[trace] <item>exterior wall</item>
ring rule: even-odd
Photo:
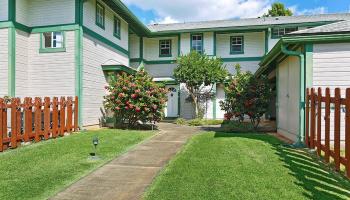
[[[206,54],[209,55],[214,55],[214,33],[212,32],[206,32],[204,33],[203,34],[204,42],[203,46],[204,44],[204,49]]]
[[[265,53],[265,41],[264,32],[252,32],[250,33],[241,33],[221,34],[217,34],[216,39],[217,37],[216,49],[217,47],[217,56],[219,57],[226,58],[247,57],[260,57],[264,55]],[[233,36],[243,36],[244,38],[244,53],[242,54],[230,54],[230,37]]]
[[[0,29],[0,97],[2,97],[8,95],[8,35],[9,30],[6,28],[2,29]]]
[[[313,59],[313,87],[317,88],[320,87],[324,89],[328,86],[331,90],[331,95],[334,96],[334,89],[337,87],[341,88],[342,97],[345,97],[345,92],[346,88],[350,87],[350,43],[332,43],[330,44],[314,44]],[[333,139],[334,123],[334,109],[331,109],[331,118],[330,126],[331,139]],[[341,122],[341,140],[345,140],[345,122],[343,119]],[[325,112],[323,108],[322,113],[322,120]],[[346,115],[342,112],[342,117]],[[323,90],[323,94],[325,94],[325,90]],[[324,131],[324,124],[322,124],[323,128]],[[324,135],[321,136],[324,137]]]
[[[152,38],[144,38],[144,59],[148,60],[146,61],[159,60],[175,60],[178,56],[178,38],[177,36],[176,37],[172,37]],[[167,40],[165,39],[170,39],[172,43],[172,47],[171,51],[172,55],[171,57],[160,57],[159,54],[159,41],[162,40]]]
[[[220,103],[220,101],[224,101],[225,100],[225,96],[224,85],[220,84],[221,85],[217,85],[216,94],[216,100],[215,98],[216,104],[216,119],[223,119],[224,117],[225,111],[223,110],[221,110]]]
[[[84,12],[83,21],[83,25],[88,28],[109,40],[127,50],[128,50],[129,42],[128,24],[121,18],[119,16],[118,14],[113,11],[106,5],[101,1],[98,2],[105,6],[105,29],[103,29],[96,25],[96,0],[88,0],[84,2],[83,14]],[[114,23],[114,16],[116,16],[120,18],[121,20],[121,35],[120,39],[116,37],[113,35]]]
[[[31,88],[27,87],[29,86],[28,71],[28,50],[29,34],[22,31],[16,30],[16,89],[15,89],[17,98],[18,97],[24,97],[29,96],[28,91]]]
[[[132,34],[131,34],[129,39],[130,41],[129,49],[130,53],[130,58],[140,58],[140,37],[136,36],[138,35]]]
[[[108,61],[112,59],[117,61],[127,66],[129,65],[129,60],[127,56],[122,54],[116,50],[84,34],[83,41],[83,106],[83,125],[90,125],[99,124],[99,121],[102,115],[103,105],[103,96],[105,96],[105,92],[104,87],[107,83],[105,74],[102,70],[102,65]]]
[[[75,31],[65,31],[66,38],[65,39],[66,52],[50,53],[39,53],[40,45],[40,34],[31,34],[29,38],[28,47],[28,59],[29,67],[28,74],[28,95],[42,97],[47,96],[51,97],[58,96],[75,96]]]
[[[0,21],[7,21],[8,19],[8,0],[0,0]]]
[[[180,41],[181,48],[180,52],[182,52],[179,54],[185,54],[189,53],[191,48],[190,45],[190,33],[181,33],[181,43]]]
[[[189,94],[187,89],[186,88],[185,84],[181,83],[180,86],[180,117],[183,118],[187,119],[191,119],[195,117],[195,114],[192,103],[188,102],[187,102],[186,98],[187,99]]]
[[[175,64],[158,64],[150,65],[152,64],[147,64],[146,63],[145,68],[153,77],[173,77],[173,73],[174,69],[178,66]]]
[[[18,22],[31,27],[34,26],[39,26],[63,24],[75,23],[75,1],[69,0],[17,0],[16,4],[16,10],[17,14],[16,19]]]
[[[294,141],[297,141],[299,122],[299,113],[300,77],[300,66],[298,58],[289,56],[284,60],[278,64],[278,69],[277,86],[278,84],[277,93],[277,104],[278,108],[277,115],[277,132]]]

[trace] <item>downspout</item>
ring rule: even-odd
[[[286,55],[299,57],[300,65],[300,85],[299,83],[300,89],[299,108],[299,120],[298,135],[297,142],[292,145],[295,147],[303,147],[304,145],[305,121],[305,66],[304,62],[305,58],[303,53],[301,52],[288,50],[286,45],[282,43],[281,47],[281,51]]]

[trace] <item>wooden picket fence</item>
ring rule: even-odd
[[[41,98],[36,97],[34,100],[27,96],[22,103],[20,98],[13,98],[8,102],[4,99],[0,97],[0,152],[1,152],[9,148],[16,148],[23,142],[29,142],[33,141],[38,142],[52,138],[63,136],[66,132],[70,133],[78,130],[78,97],[72,98],[74,97],[61,97],[59,101],[57,97],[51,98],[45,97],[43,102]]]
[[[325,95],[322,95],[322,89],[318,87],[317,92],[314,88],[310,89],[308,88],[306,92],[306,123],[305,142],[308,148],[317,149],[317,154],[320,156],[324,153],[325,162],[330,163],[330,157],[334,158],[335,170],[339,171],[341,163],[345,166],[347,178],[350,178],[350,88],[346,89],[345,99],[341,97],[341,92],[340,88],[336,88],[333,96],[331,96],[329,87],[325,89]],[[333,136],[332,139],[330,133],[331,127],[331,110],[333,110],[334,117],[333,122]],[[345,123],[345,132],[341,132],[341,122]],[[341,155],[341,147],[345,147],[345,157]],[[341,141],[341,134],[345,134],[345,140],[346,141]],[[324,118],[321,117],[323,108],[324,110]],[[346,112],[342,116],[342,110]],[[346,144],[341,146],[341,142]],[[325,130],[321,130],[323,126]]]

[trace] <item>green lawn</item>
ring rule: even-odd
[[[103,129],[103,130],[78,133],[68,136],[39,143],[9,151],[0,154],[0,199],[46,199],[64,188],[103,164],[107,162],[126,151],[134,145],[153,135],[155,132],[143,131],[127,131],[121,130]],[[92,144],[92,138],[97,135],[99,139],[98,154],[102,159],[95,161],[89,159],[89,153],[93,151]]]
[[[223,199],[250,199],[254,200],[258,199],[275,200],[285,199],[290,200],[315,199],[319,200],[326,199],[333,200],[350,198],[350,183],[338,175],[329,172],[325,166],[300,150],[297,150],[282,146],[280,141],[272,136],[260,134],[240,134],[218,133],[208,132],[193,137],[182,151],[176,156],[156,179],[145,195],[145,199],[149,200],[172,199],[189,199],[193,200],[200,199],[216,200]]]

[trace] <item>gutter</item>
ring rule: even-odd
[[[305,121],[305,90],[306,84],[305,77],[306,79],[305,68],[305,57],[303,52],[293,51],[288,50],[286,44],[282,44],[281,47],[281,51],[286,55],[299,57],[300,65],[300,79],[299,86],[300,90],[299,103],[299,126],[298,130],[299,134],[298,135],[297,142],[292,145],[295,147],[303,147],[304,145]]]

